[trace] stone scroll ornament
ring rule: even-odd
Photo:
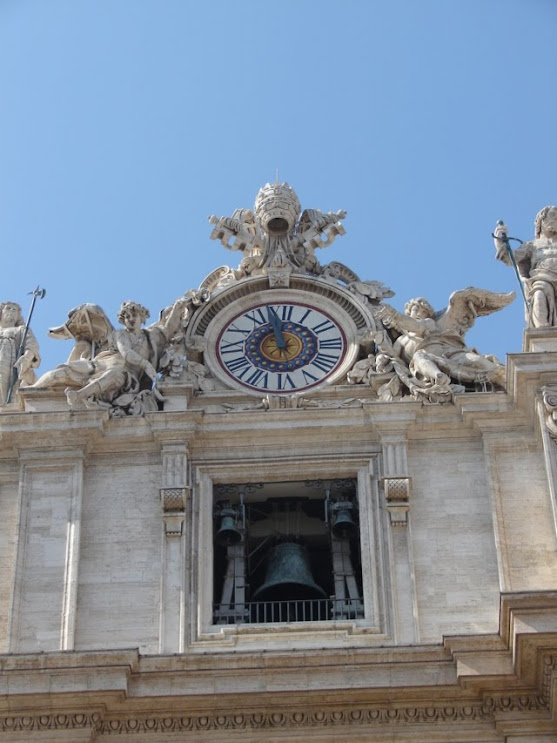
[[[546,206],[537,215],[535,221],[535,238],[523,244],[513,252],[509,240],[517,240],[508,236],[508,227],[502,222],[498,223],[493,234],[496,251],[496,258],[507,265],[515,268],[523,289],[526,307],[526,323],[529,328],[557,327],[557,206]]]
[[[408,395],[431,402],[450,402],[456,393],[472,389],[503,389],[505,382],[505,366],[494,356],[480,354],[465,344],[465,334],[474,324],[477,317],[490,314],[508,305],[514,298],[514,293],[502,294],[474,288],[469,288],[452,293],[447,308],[437,312],[425,298],[415,298],[406,303],[404,315],[383,302],[374,310],[379,329],[374,335],[376,352],[357,362],[347,376],[349,384],[365,384],[370,386],[381,400],[387,401]]]
[[[161,409],[164,398],[156,386],[160,378],[179,378],[185,374],[188,366],[187,356],[181,346],[184,331],[194,307],[208,299],[208,293],[192,290],[163,311],[159,320],[147,327],[142,327],[149,316],[149,311],[137,302],[123,301],[117,318],[124,327],[115,330],[106,314],[97,304],[83,304],[70,311],[66,323],[49,331],[54,338],[74,338],[76,342],[67,362],[44,374],[33,386],[37,388],[64,388],[70,409],[95,408],[107,409],[112,417],[139,415]],[[204,376],[196,363],[196,372],[190,375],[201,380]]]

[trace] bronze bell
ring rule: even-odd
[[[236,524],[236,510],[231,507],[224,507],[221,512],[221,523],[215,537],[217,544],[225,546],[235,544],[241,541],[242,535]]]
[[[351,501],[339,501],[334,504],[332,508],[333,514],[331,528],[335,537],[340,538],[351,538],[356,535],[357,525],[353,517],[354,505]]]
[[[307,549],[302,545],[295,542],[282,542],[274,546],[268,553],[265,581],[254,593],[253,599],[257,601],[287,601],[321,599],[327,596],[324,590],[315,583],[311,571]]]

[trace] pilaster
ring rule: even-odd
[[[410,507],[411,480],[408,470],[406,433],[402,431],[381,434],[383,472],[382,483],[386,509],[390,526],[388,538],[393,589],[395,638],[397,642],[410,644],[418,641],[419,637],[417,613],[416,586],[409,513]]]
[[[10,610],[9,644],[10,652],[72,650],[74,646],[83,488],[83,471],[84,453],[82,449],[22,450],[19,457],[20,465],[18,547],[13,583],[12,602]]]
[[[159,648],[161,653],[170,653],[183,652],[184,647],[185,585],[186,576],[185,571],[185,542],[186,536],[185,521],[190,491],[188,480],[187,443],[180,441],[169,441],[161,442],[162,472],[162,486],[159,491],[162,509],[163,532],[162,537],[162,554],[161,595]]]
[[[543,449],[555,530],[557,535],[557,418],[557,384],[552,384],[541,388],[536,404],[537,413],[542,437]]]

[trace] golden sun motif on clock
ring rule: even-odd
[[[299,337],[292,333],[288,332],[283,332],[285,343],[285,347],[280,348],[274,335],[268,335],[261,340],[260,349],[262,355],[271,362],[280,362],[289,361],[297,357],[302,350],[303,346],[302,342]]]

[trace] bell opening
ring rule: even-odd
[[[213,616],[215,624],[254,624],[282,622],[304,622],[363,617],[361,559],[357,508],[354,503],[355,483],[341,484],[335,487],[347,488],[330,500],[325,498],[321,481],[270,483],[242,488],[241,496],[230,491],[241,486],[217,486],[216,494],[228,497],[215,502],[213,584],[214,603]]]

